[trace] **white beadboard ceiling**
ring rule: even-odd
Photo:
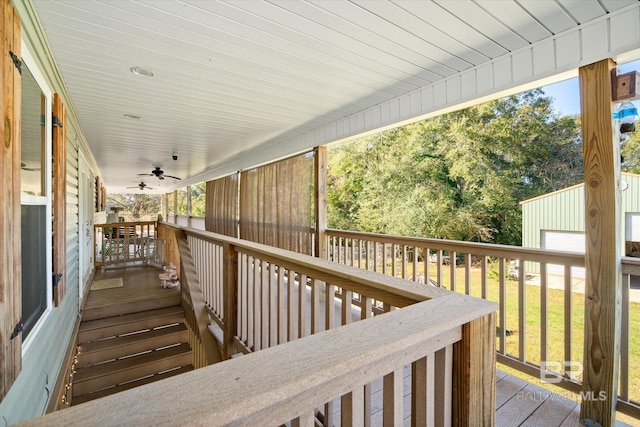
[[[638,2],[634,0],[437,0],[353,1],[339,0],[281,1],[129,0],[32,0],[105,184],[109,192],[122,192],[141,181],[137,174],[149,172],[160,165],[166,174],[182,177],[183,181],[142,177],[160,193],[211,178],[248,157],[255,163],[272,161],[274,153],[288,151],[266,149],[317,130],[404,95],[415,92],[475,68],[479,80],[483,66],[531,46],[544,46],[544,42]],[[155,78],[136,77],[130,70],[134,65],[154,71]],[[125,114],[140,116],[140,120],[126,119]],[[178,161],[171,160],[173,151],[178,152]],[[519,62],[510,66],[516,74]],[[531,63],[536,51],[525,59]]]

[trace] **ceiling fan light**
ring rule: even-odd
[[[138,76],[144,77],[153,78],[155,77],[155,73],[152,71],[143,67],[135,66],[129,69],[134,74]]]

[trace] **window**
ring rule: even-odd
[[[51,307],[52,295],[51,238],[52,233],[51,220],[51,133],[46,129],[51,129],[52,103],[52,96],[27,49],[23,43],[22,54],[24,63],[22,67],[21,118],[21,231],[22,253],[22,291],[23,349],[28,346],[29,337],[33,335]]]

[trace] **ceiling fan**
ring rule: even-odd
[[[154,176],[161,180],[164,180],[166,176],[166,178],[171,178],[173,179],[180,180],[182,179],[175,176],[167,175],[165,175],[163,170],[158,166],[156,166],[149,174],[145,173],[138,174],[138,176]]]
[[[142,181],[136,186],[131,187],[127,187],[128,189],[139,188],[140,190],[144,190],[146,188],[150,190],[151,190],[155,189],[151,187],[148,187],[146,183]]]

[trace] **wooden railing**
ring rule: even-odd
[[[185,321],[188,331],[188,341],[193,351],[193,366],[198,369],[221,361],[220,351],[217,343],[208,328],[210,323],[207,308],[205,303],[189,246],[182,230],[165,227],[160,227],[159,233],[166,242],[166,249],[165,258],[171,263],[175,265],[180,279],[181,302],[185,315]]]
[[[574,289],[584,286],[583,278],[577,277],[584,266],[584,255],[550,250],[454,241],[395,236],[328,229],[326,233],[329,259],[335,262],[414,281],[429,283],[461,293],[495,301],[499,304],[497,323],[497,361],[539,379],[544,376],[545,380],[578,394],[581,390],[581,366],[583,359],[583,321],[584,291],[578,292]],[[629,292],[632,280],[640,280],[640,259],[623,258],[622,336],[618,410],[640,420],[640,377],[630,375],[631,368],[638,365],[640,348],[630,349],[633,342],[629,338],[640,331],[630,329],[639,319],[630,319],[630,305]],[[548,369],[541,372],[541,365]]]
[[[198,306],[195,296],[199,288],[222,333],[223,354],[227,359],[237,350],[250,354],[80,405],[27,422],[33,425],[93,425],[98,424],[139,425],[282,425],[289,422],[295,426],[333,425],[368,425],[373,422],[388,425],[401,425],[411,420],[412,425],[492,425],[495,421],[495,303],[338,264],[332,262],[210,233],[160,224],[159,234],[167,239],[167,259],[181,255],[181,279],[187,280],[194,308]],[[382,303],[381,314],[375,315],[373,299]],[[202,271],[219,273],[195,279]],[[411,385],[410,394],[405,391],[404,381]],[[189,248],[181,237],[186,234]]]
[[[323,260],[241,240],[192,229],[184,229],[205,302],[222,348],[222,357],[226,359],[237,353],[248,354],[313,335],[387,312],[403,312],[397,308],[454,294],[443,290],[372,273],[366,273]],[[465,345],[452,343],[459,341],[446,338],[438,349],[431,346],[432,358],[419,363],[412,363],[424,359],[425,353],[410,361],[416,400],[425,396],[421,387],[433,387],[438,384],[439,393],[452,398],[452,383],[432,376],[424,383],[416,382],[429,370],[437,368],[434,372],[446,372],[450,382],[454,371],[452,363],[461,363],[457,380],[463,382],[455,389],[462,393],[466,390],[473,394],[479,392],[467,390],[468,375],[478,375],[487,390],[489,406],[471,410],[474,415],[493,413],[493,357],[473,359],[485,363],[468,371],[469,363],[463,361],[469,352],[480,351],[480,340],[494,349],[495,319],[492,315],[477,321],[479,330],[473,336],[468,333],[474,322],[466,322],[460,331],[461,336],[467,332]],[[336,400],[325,401],[317,414],[326,425],[330,425],[338,407],[360,404],[360,397],[353,403],[352,396],[335,395]],[[457,402],[446,398],[429,407],[429,415],[451,413],[448,407],[463,407],[472,402],[486,402],[471,399],[459,393]],[[359,417],[372,417],[372,404],[376,386],[365,380],[362,384],[363,406]],[[386,372],[396,372],[395,384],[390,376],[388,387],[397,387],[402,375],[401,363]],[[419,412],[426,406],[414,403],[414,413],[420,418]],[[160,233],[165,233],[164,229],[173,227],[162,223]],[[430,400],[437,393],[427,393]],[[453,412],[460,416],[466,412]]]
[[[157,223],[153,221],[145,221],[143,222],[123,222],[100,224],[94,224],[94,261],[96,268],[106,266],[129,265],[133,263],[149,263],[161,265],[163,260],[158,256],[163,250],[161,246],[162,242],[157,239]]]

